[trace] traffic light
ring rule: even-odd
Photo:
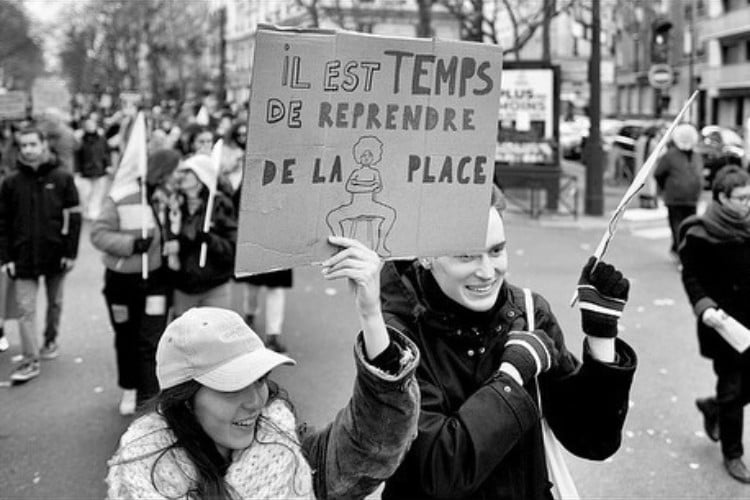
[[[651,64],[669,64],[670,32],[673,26],[671,22],[665,19],[658,19],[653,22],[652,27],[651,52]]]

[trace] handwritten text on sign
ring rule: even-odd
[[[308,263],[331,253],[325,239],[332,234],[358,237],[385,257],[433,254],[464,246],[482,246],[492,177],[501,70],[501,52],[497,46],[316,31],[288,32],[264,28],[259,31],[253,74],[246,173],[243,186],[238,259],[238,272],[291,264]],[[437,225],[456,220],[459,227],[440,232]]]

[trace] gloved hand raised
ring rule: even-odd
[[[512,365],[518,372],[522,379],[524,384],[541,373],[550,369],[554,362],[556,350],[552,339],[542,330],[535,330],[534,332],[520,331],[511,331],[504,345],[504,351],[501,357],[501,364],[506,362]]]
[[[595,257],[591,257],[583,268],[577,287],[583,331],[589,336],[604,338],[614,338],[617,334],[617,324],[628,298],[629,288],[629,281],[622,274],[611,265],[601,261],[597,263]]]
[[[133,243],[133,254],[140,254],[148,252],[148,250],[153,240],[153,236],[148,236],[145,238],[136,238]]]

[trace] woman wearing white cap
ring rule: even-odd
[[[417,430],[419,395],[414,376],[419,357],[416,345],[395,330],[387,329],[380,308],[379,272],[383,264],[377,255],[357,241],[331,236],[331,243],[344,249],[322,263],[325,279],[348,278],[354,290],[356,306],[362,330],[354,346],[357,374],[351,401],[323,431],[299,431],[291,404],[268,375],[275,367],[295,361],[266,347],[235,311],[210,307],[190,309],[167,327],[157,350],[157,373],[161,389],[153,410],[135,421],[122,437],[119,449],[109,463],[108,498],[225,498],[240,499],[273,498],[364,498],[397,468]]]
[[[178,255],[179,268],[174,271],[174,287],[173,306],[175,315],[180,315],[191,307],[206,306],[230,308],[231,302],[230,279],[233,273],[237,228],[237,221],[233,203],[229,197],[216,188],[218,175],[209,156],[204,154],[196,154],[185,159],[179,164],[176,171],[179,203],[170,212],[170,225],[174,238],[166,243],[167,252]],[[211,214],[206,214],[210,190],[216,190]],[[205,264],[200,266],[201,245],[205,242],[207,248]],[[203,232],[204,218],[211,216],[210,231]]]
[[[692,125],[684,123],[677,126],[673,133],[669,149],[660,159],[654,172],[654,176],[668,211],[668,215],[672,238],[670,250],[673,257],[678,258],[679,230],[680,224],[688,217],[696,214],[697,205],[702,189],[702,158],[694,150],[698,140],[698,133]]]

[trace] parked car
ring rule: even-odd
[[[738,134],[729,128],[714,125],[710,125],[702,128],[700,132],[701,138],[696,150],[701,154],[703,161],[704,186],[709,189],[716,172],[721,168],[729,164],[735,164],[747,169],[748,165],[747,157],[745,153],[743,140]]]

